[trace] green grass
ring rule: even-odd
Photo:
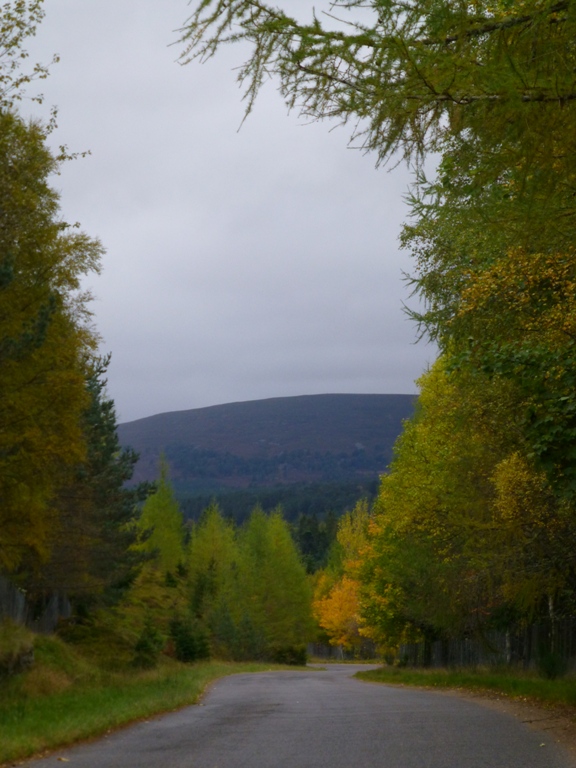
[[[536,702],[576,707],[576,681],[573,677],[551,680],[538,677],[536,673],[525,673],[507,670],[415,669],[392,667],[383,667],[377,670],[357,672],[357,677],[366,681],[448,689],[455,688],[481,692],[489,692],[513,698],[529,699]]]
[[[55,638],[38,638],[36,642],[36,663],[32,669],[22,674],[0,680],[0,765],[105,733],[130,722],[195,703],[210,682],[224,676],[241,672],[255,672],[279,667],[262,664],[208,662],[186,665],[165,658],[155,670],[114,672],[107,671],[81,655],[78,651]]]

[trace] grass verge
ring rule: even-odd
[[[127,723],[195,703],[209,683],[221,677],[241,672],[255,672],[279,667],[264,664],[205,662],[187,665],[166,659],[154,670],[109,672],[80,655],[76,650],[55,638],[38,638],[35,645],[37,661],[31,670],[0,681],[0,765],[104,734]]]
[[[576,707],[576,679],[570,678],[551,680],[540,678],[534,674],[517,672],[513,673],[509,670],[414,669],[391,667],[383,667],[376,670],[358,672],[356,677],[366,681],[447,689],[465,689],[470,691],[492,693],[518,699],[529,699],[535,702],[541,703]]]

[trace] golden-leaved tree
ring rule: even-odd
[[[328,566],[316,576],[313,608],[318,624],[327,635],[331,644],[341,646],[348,651],[359,652],[363,641],[361,626],[360,586],[359,575],[368,542],[368,531],[371,515],[367,501],[363,500],[358,502],[353,510],[347,513],[339,520],[336,539],[330,551]]]

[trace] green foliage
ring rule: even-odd
[[[544,651],[539,655],[538,662],[538,670],[543,677],[549,680],[555,680],[566,675],[568,666],[566,660],[559,654],[552,651]]]
[[[44,79],[49,75],[47,66],[36,63],[30,72],[21,72],[22,62],[28,58],[28,54],[24,47],[24,43],[26,39],[35,35],[37,26],[44,17],[43,0],[11,0],[3,3],[1,10],[0,45],[0,106],[3,111],[13,109],[15,103],[21,100],[24,94],[25,87],[32,81],[38,79]],[[40,103],[43,97],[39,95],[32,99]],[[51,63],[58,62],[58,57],[54,56]]]
[[[198,524],[193,527],[189,544],[188,577],[191,590],[191,608],[195,618],[210,630],[213,654],[238,660],[271,658],[283,648],[290,649],[306,643],[310,632],[310,591],[305,570],[291,536],[289,527],[279,513],[268,515],[256,508],[244,527],[237,531],[222,516],[216,504],[207,508]]]
[[[28,55],[23,45],[43,16],[42,3],[36,0],[5,2],[1,8],[0,43],[0,275],[0,477],[0,569],[23,579],[51,554],[53,528],[59,524],[59,511],[53,508],[52,498],[85,456],[86,449],[83,417],[90,400],[86,387],[87,367],[99,340],[90,325],[89,294],[81,290],[81,281],[86,274],[99,270],[102,245],[61,220],[58,195],[49,182],[58,173],[66,153],[54,157],[45,140],[53,126],[23,121],[13,109],[27,83],[48,73],[40,64],[27,74],[20,69]]]
[[[335,521],[330,520],[331,516],[340,517],[345,511],[353,508],[359,497],[373,500],[377,496],[379,480],[375,479],[370,481],[338,483],[310,483],[268,488],[249,489],[232,491],[216,490],[209,495],[189,495],[178,482],[176,488],[183,513],[186,519],[198,520],[205,509],[214,501],[218,506],[226,518],[234,520],[239,526],[246,521],[255,507],[259,506],[267,512],[281,507],[285,519],[295,527],[300,525],[299,519],[303,517],[303,525],[314,527],[314,517],[321,528],[322,523],[327,524],[331,537],[335,528]],[[307,535],[304,530],[303,543]]]
[[[515,389],[509,383],[460,371],[447,372],[441,359],[421,381],[420,409],[399,440],[391,474],[384,478],[370,531],[369,544],[361,567],[363,618],[373,638],[392,646],[409,639],[431,640],[448,636],[479,634],[496,623],[526,622],[549,612],[549,602],[554,600],[558,614],[570,615],[574,604],[575,574],[571,555],[576,542],[573,506],[555,496],[544,475],[530,462],[519,417],[514,424],[513,416],[518,410]]]
[[[87,505],[95,531],[95,540],[88,557],[95,582],[101,586],[107,599],[117,599],[132,581],[141,563],[141,558],[135,551],[137,532],[135,524],[136,508],[150,493],[151,487],[145,483],[128,488],[127,483],[131,478],[139,456],[132,450],[120,447],[116,431],[117,421],[114,402],[107,395],[105,374],[110,360],[109,356],[93,361],[87,381],[90,403],[82,421],[87,445],[87,460],[78,470],[73,488],[67,491],[68,499],[74,499],[77,516],[81,502]]]
[[[149,669],[155,667],[158,663],[161,652],[165,644],[165,638],[155,625],[152,618],[148,618],[134,646],[134,657],[133,662],[134,666],[144,669]]]
[[[338,521],[336,515],[329,512],[324,520],[318,520],[317,515],[300,515],[296,523],[293,527],[293,536],[308,573],[313,573],[325,566],[330,555],[331,546],[335,540]]]
[[[85,458],[86,448],[82,425],[89,398],[86,386],[86,367],[98,340],[89,325],[88,294],[80,290],[80,281],[85,274],[98,270],[102,248],[98,242],[75,230],[60,219],[58,195],[49,184],[50,177],[59,170],[59,162],[46,147],[46,131],[38,124],[28,124],[12,113],[5,111],[0,114],[0,208],[3,222],[0,237],[0,420],[0,567],[13,574],[24,560],[40,562],[50,551],[49,536],[59,517],[51,504],[54,494],[68,479],[69,473]]]
[[[173,571],[165,571],[154,558],[147,561],[115,607],[93,616],[89,623],[93,629],[99,628],[110,635],[109,644],[117,644],[119,657],[123,655],[126,644],[131,648],[138,644],[137,664],[152,663],[160,651],[154,644],[151,629],[170,638],[164,652],[182,661],[192,662],[210,656],[237,660],[298,658],[299,649],[305,647],[312,630],[310,607],[311,594],[307,576],[291,536],[289,527],[279,513],[269,516],[256,509],[244,529],[237,530],[223,518],[217,506],[211,505],[190,532],[185,561]],[[87,643],[89,638],[81,636],[81,642]],[[180,528],[179,541],[184,536]],[[76,626],[71,635],[78,634]]]
[[[573,399],[575,376],[574,337],[576,314],[574,305],[575,265],[573,246],[572,196],[568,189],[573,172],[560,162],[554,173],[566,181],[555,196],[539,183],[537,173],[527,181],[519,179],[517,169],[512,169],[502,181],[480,188],[475,172],[455,181],[445,158],[439,181],[425,186],[423,198],[413,200],[414,223],[404,229],[403,242],[416,258],[417,272],[412,282],[425,301],[426,311],[416,316],[428,334],[437,340],[454,367],[463,367],[482,376],[500,377],[512,382],[518,391],[519,414],[531,454],[559,492],[568,497],[574,493],[576,466],[573,448],[576,405]],[[530,205],[519,192],[531,195]],[[461,168],[458,156],[451,158]]]
[[[136,551],[137,531],[135,524],[136,506],[148,493],[148,485],[126,488],[126,483],[131,477],[138,456],[129,449],[120,449],[116,432],[116,418],[114,404],[106,395],[104,374],[110,358],[92,360],[85,385],[90,399],[80,421],[86,444],[86,453],[82,461],[70,470],[63,486],[59,488],[52,502],[55,519],[50,535],[50,552],[45,562],[30,571],[26,579],[26,587],[29,597],[41,596],[55,591],[68,594],[77,611],[99,602],[110,603],[118,600],[135,576],[143,557]]]
[[[174,643],[174,652],[177,660],[188,663],[209,658],[210,654],[209,640],[205,631],[199,623],[175,617],[170,624],[170,637]]]
[[[191,589],[191,607],[194,615],[208,624],[213,623],[213,613],[221,603],[227,604],[233,600],[233,592],[236,575],[235,569],[238,557],[238,551],[234,528],[223,518],[217,505],[212,504],[205,511],[199,523],[192,528],[188,550],[188,579]]]
[[[479,135],[487,141],[482,160],[495,168],[510,168],[527,147],[542,154],[549,150],[558,135],[567,135],[574,112],[572,105],[575,89],[573,40],[575,20],[569,4],[528,0],[524,2],[454,4],[445,0],[418,0],[412,3],[345,0],[330,6],[324,20],[314,11],[309,23],[300,23],[282,9],[249,0],[205,0],[197,2],[183,33],[184,60],[209,58],[226,42],[247,42],[253,51],[239,71],[239,79],[247,83],[248,112],[261,86],[271,73],[279,77],[281,91],[289,107],[298,106],[306,116],[355,122],[364,147],[376,151],[383,160],[399,149],[409,157],[441,146],[447,135],[460,134],[474,142]],[[352,13],[362,7],[362,16]],[[542,118],[552,134],[546,133]],[[339,23],[335,7],[343,18]]]
[[[0,624],[0,679],[5,676],[9,676],[23,671],[33,665],[34,659],[33,636],[28,630],[9,621],[2,621]]]
[[[95,626],[104,628],[107,633],[118,638],[118,656],[122,655],[122,648],[127,642],[132,648],[147,621],[152,621],[157,629],[166,637],[170,634],[170,624],[174,616],[187,617],[189,612],[188,601],[188,585],[185,579],[176,578],[177,587],[167,585],[165,575],[153,561],[148,561],[142,568],[133,582],[116,605],[108,609],[99,611],[91,621]],[[111,638],[107,641],[111,644],[115,642]]]
[[[246,633],[255,638],[263,638],[263,655],[268,658],[269,648],[291,647],[305,643],[311,631],[311,591],[307,576],[286,523],[278,512],[268,516],[256,508],[239,535],[238,590],[235,605],[231,606],[233,616],[247,628]]]
[[[168,477],[168,466],[162,458],[160,470],[160,478],[155,492],[147,498],[143,505],[138,523],[138,527],[142,535],[143,539],[140,545],[142,551],[153,555],[159,568],[165,573],[175,573],[184,558],[183,525],[182,515],[172,487]]]
[[[462,400],[460,391],[438,366],[423,380],[419,411],[415,419],[407,425],[397,447],[397,455],[390,475],[384,478],[372,530],[372,545],[363,575],[365,587],[364,616],[375,637],[389,644],[399,643],[408,629],[433,636],[440,631],[463,631],[462,623],[478,615],[472,608],[479,600],[484,604],[492,598],[482,595],[489,585],[477,580],[477,573],[472,571],[466,583],[464,576],[468,564],[462,548],[477,539],[488,517],[483,490],[490,468],[485,464],[493,458],[481,441],[471,436],[473,426],[459,410],[461,406],[472,409],[470,399]]]
[[[235,620],[231,621],[228,627],[229,636],[226,654],[236,661],[259,660],[268,659],[270,650],[267,643],[263,622],[257,622],[249,613],[244,613],[238,619],[238,611],[235,610]]]
[[[276,649],[274,648],[270,649],[270,656],[272,661],[280,664],[294,666],[306,666],[307,662],[307,651],[305,645],[300,645],[298,646],[282,646]]]

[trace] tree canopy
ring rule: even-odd
[[[27,551],[43,555],[52,520],[51,499],[65,478],[66,469],[82,461],[86,450],[82,426],[83,414],[90,401],[86,385],[88,361],[95,351],[97,336],[90,323],[89,295],[81,290],[80,280],[85,274],[98,270],[102,248],[99,242],[63,222],[60,217],[58,196],[49,183],[50,176],[58,169],[58,161],[47,148],[45,130],[38,124],[25,122],[13,112],[0,112],[0,326],[0,497],[0,566],[13,571]]]
[[[56,591],[66,594],[77,605],[115,602],[130,584],[142,563],[143,558],[136,548],[138,532],[134,521],[137,507],[146,497],[150,490],[149,484],[125,485],[131,478],[138,457],[130,448],[121,448],[116,431],[117,424],[114,404],[107,394],[105,374],[110,359],[94,357],[90,362],[85,384],[89,398],[81,419],[82,433],[85,445],[85,455],[75,466],[68,468],[50,505],[53,511],[47,559],[39,565],[32,563],[26,581],[28,595],[38,598]]]
[[[31,81],[48,77],[48,65],[58,61],[58,56],[54,56],[51,62],[47,65],[39,63],[34,64],[30,70],[22,68],[29,55],[25,47],[26,40],[36,34],[38,25],[44,17],[43,0],[8,0],[2,4],[0,24],[0,109],[5,110],[13,109],[16,103],[23,98],[26,87]],[[43,101],[40,93],[32,99],[38,102]]]
[[[143,505],[138,521],[138,527],[142,535],[142,540],[140,546],[142,550],[154,556],[161,571],[173,575],[184,560],[184,549],[183,518],[168,475],[168,465],[162,456],[160,467],[160,475],[155,492],[147,498]]]
[[[337,536],[331,548],[327,566],[316,575],[313,609],[319,625],[326,634],[330,643],[357,652],[361,651],[362,644],[360,608],[360,585],[359,581],[360,569],[368,544],[368,530],[372,514],[366,501],[361,500],[356,505],[353,510],[342,516],[338,522]]]
[[[510,167],[509,158],[529,142],[534,151],[543,138],[548,150],[554,141],[541,123],[543,111],[554,118],[554,137],[569,130],[573,120],[572,101],[576,98],[573,41],[576,18],[572,2],[543,0],[456,3],[445,0],[415,0],[411,2],[380,0],[335,0],[320,14],[313,8],[307,21],[301,23],[288,12],[258,0],[201,0],[183,28],[184,61],[212,56],[221,44],[247,42],[253,50],[237,75],[246,85],[249,111],[263,82],[271,75],[277,76],[287,104],[314,118],[336,118],[344,122],[360,120],[357,131],[367,149],[375,150],[382,161],[399,149],[409,158],[437,149],[453,134],[482,136],[499,150],[493,161]],[[510,121],[521,109],[523,119]]]
[[[524,623],[549,615],[549,605],[555,605],[555,615],[572,615],[576,591],[573,555],[576,532],[573,504],[555,494],[545,475],[528,456],[516,386],[505,380],[471,373],[466,370],[448,371],[442,358],[422,379],[418,413],[407,425],[398,442],[390,474],[384,477],[375,510],[365,555],[360,568],[362,619],[369,635],[390,646],[408,640],[468,636],[515,621]]]

